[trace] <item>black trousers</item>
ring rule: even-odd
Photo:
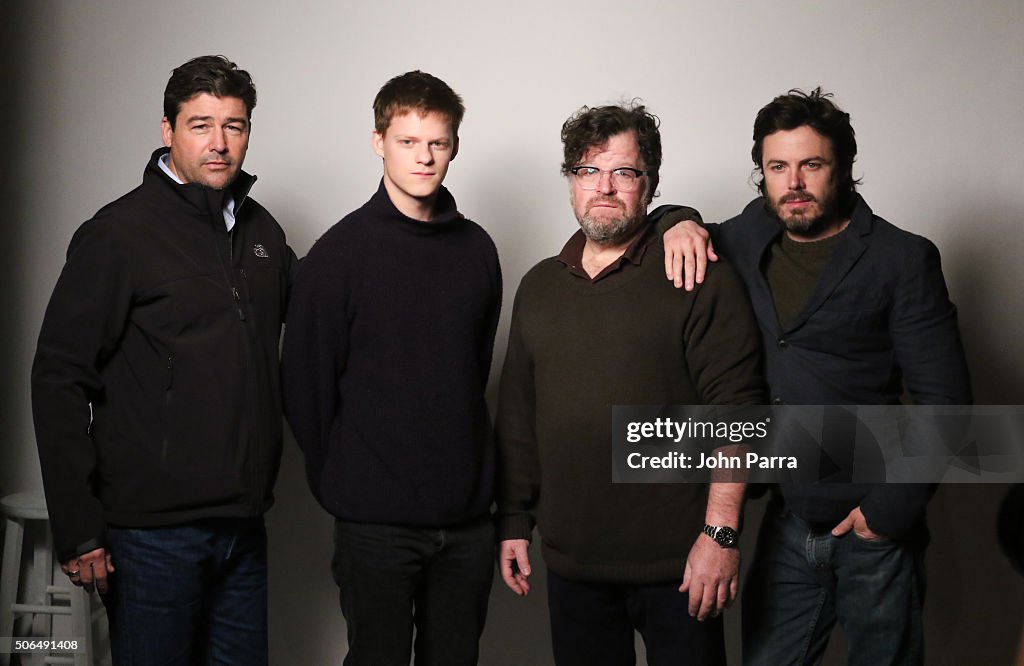
[[[335,551],[331,568],[339,588],[341,608],[347,625],[349,651],[344,661],[345,666],[408,666],[415,646],[415,665],[420,666],[471,666],[477,664],[479,639],[484,626],[495,563],[494,529],[490,517],[468,525],[451,528],[414,528],[390,525],[354,523],[338,520],[335,525]]]
[[[712,618],[699,622],[688,614],[688,595],[678,592],[679,582],[649,585],[585,582],[568,579],[548,570],[548,595],[554,656],[557,666],[633,666],[636,662],[634,647],[634,630],[642,635],[650,666],[710,665],[718,666],[726,663],[722,617]]]

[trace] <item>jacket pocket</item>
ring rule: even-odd
[[[161,443],[160,456],[161,462],[166,462],[168,456],[170,444],[170,430],[172,422],[172,415],[174,396],[174,379],[175,357],[173,353],[169,353],[167,357],[165,395],[164,404],[163,437]]]

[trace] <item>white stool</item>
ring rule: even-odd
[[[52,541],[45,502],[41,493],[20,493],[7,496],[0,500],[0,509],[6,517],[6,526],[3,558],[0,570],[0,637],[17,637],[42,639],[65,638],[79,641],[79,650],[71,654],[57,651],[21,655],[22,663],[63,664],[78,666],[92,666],[91,639],[91,612],[89,595],[81,588],[70,585],[64,586],[54,585],[54,561]],[[23,585],[23,603],[19,603],[18,594],[21,581],[22,552],[27,532],[32,553],[31,566]],[[52,617],[58,615],[71,617],[71,636],[52,637]],[[10,666],[11,653],[0,652],[0,666]]]

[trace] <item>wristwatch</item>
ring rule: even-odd
[[[703,533],[710,537],[723,548],[730,548],[736,546],[737,536],[736,531],[730,527],[726,526],[713,526],[706,523],[703,528]]]

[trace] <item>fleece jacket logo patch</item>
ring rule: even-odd
[[[265,248],[262,244],[254,244],[253,249],[255,256],[262,258],[269,258],[269,255]]]

